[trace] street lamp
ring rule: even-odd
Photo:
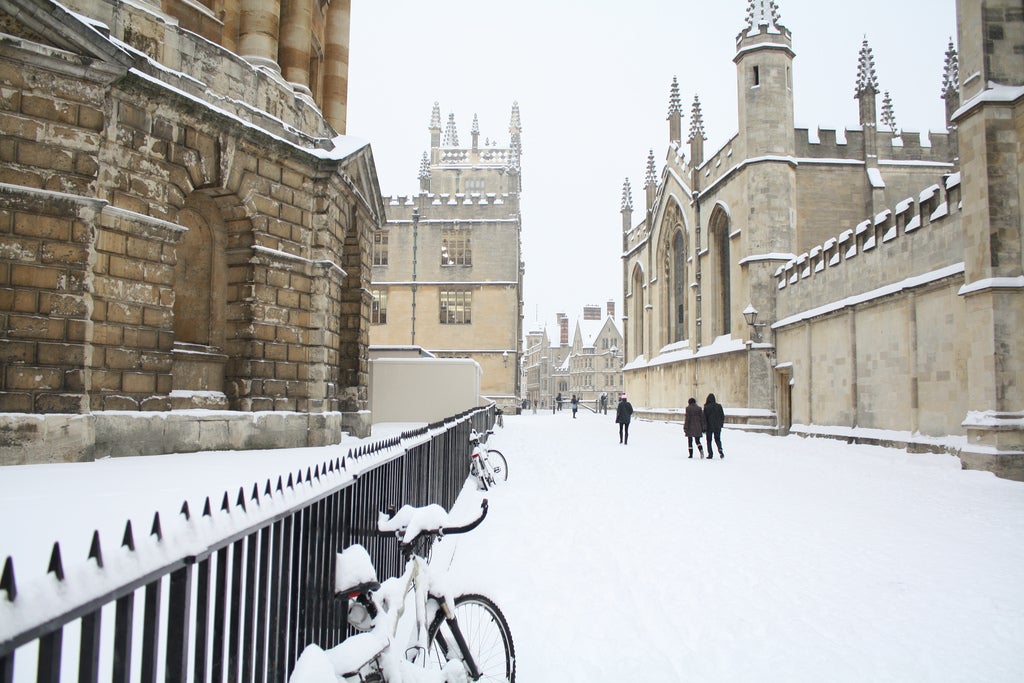
[[[752,340],[755,342],[762,342],[762,335],[760,329],[768,324],[764,322],[757,322],[758,310],[751,304],[750,304],[743,310],[743,315],[747,323],[752,329]]]

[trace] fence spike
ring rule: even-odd
[[[294,488],[292,475],[290,472],[289,475],[286,486],[293,489]]]
[[[254,482],[253,490],[251,496],[251,500],[255,501],[258,506],[259,502],[259,494],[258,485]]]
[[[268,477],[264,491],[264,496],[268,498],[272,496],[272,491],[270,479]]]
[[[223,511],[230,512],[230,505],[228,495],[226,491],[225,491],[222,502],[221,509]]]
[[[328,473],[333,473],[335,468],[335,461],[329,461],[327,465],[328,469],[327,470]]]
[[[180,510],[180,514],[184,515],[186,521],[189,521],[191,517],[188,502],[187,500],[182,502],[183,504]]]
[[[47,570],[48,573],[53,573],[59,581],[63,581],[65,576],[60,553],[59,542],[55,542]]]
[[[317,465],[314,470],[314,474],[313,478],[319,480],[320,476],[320,472],[319,465]],[[307,472],[307,478],[308,476],[308,470]]]
[[[212,512],[211,501],[208,495],[205,500],[202,516],[207,517],[212,517]]]
[[[17,595],[17,591],[12,557],[8,556],[5,562],[2,574],[0,574],[0,590],[5,590],[7,593],[7,598],[9,602],[13,602]]]
[[[94,535],[93,535],[89,551],[88,558],[95,559],[96,562],[99,568],[103,568],[104,564],[102,556],[100,541],[98,530],[94,530]]]
[[[342,456],[341,461],[341,468],[347,471],[347,460],[348,456]]]
[[[277,482],[276,490],[279,492],[283,493],[282,476],[279,476]]]
[[[307,467],[306,478],[306,482],[309,483],[312,481],[311,472],[310,468]],[[300,473],[300,479],[301,477],[301,471]]]
[[[245,500],[245,496],[244,489],[240,486],[236,502],[236,506],[241,507],[243,511],[246,511]]]
[[[132,529],[131,520],[129,519],[126,524],[125,531],[122,540],[122,547],[127,547],[131,551],[135,551],[135,543]]]
[[[158,541],[162,541],[162,530],[158,511],[154,515],[153,523],[151,528],[150,535],[155,535]]]

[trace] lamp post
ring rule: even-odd
[[[757,322],[758,310],[751,304],[750,304],[743,310],[743,315],[747,323],[752,328],[752,341],[757,342],[762,342],[762,337],[761,328],[765,327],[767,323],[761,322]]]

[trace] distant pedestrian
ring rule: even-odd
[[[628,444],[629,427],[633,410],[632,405],[628,402],[626,394],[621,394],[616,411],[616,422],[619,426],[619,438],[621,444]]]
[[[707,449],[709,458],[713,458],[712,443],[713,438],[719,452],[720,458],[724,458],[724,453],[721,441],[721,432],[724,425],[725,419],[723,406],[716,401],[716,397],[713,393],[709,393],[703,408],[705,421]]]
[[[693,447],[695,442],[701,458],[704,458],[704,453],[701,441],[703,436],[705,425],[703,411],[696,401],[697,399],[690,397],[685,412],[684,433],[687,438],[689,458],[693,458]]]
[[[600,408],[603,414],[607,414],[608,406],[608,397],[607,392],[602,392],[600,399]]]
[[[576,419],[577,412],[578,408],[579,400],[575,394],[573,394],[571,400],[571,407],[573,419]]]
[[[562,395],[559,391],[556,397],[556,402],[558,411],[562,411],[563,399]]]

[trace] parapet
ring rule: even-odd
[[[915,197],[910,197],[847,230],[780,266],[775,273],[777,290],[781,290],[812,285],[821,275],[844,267],[847,262],[851,262],[877,250],[887,250],[909,262],[912,255],[917,256],[911,249],[902,245],[901,240],[920,231],[935,229],[952,220],[958,220],[962,204],[960,194],[960,175],[958,171],[943,177],[942,182],[928,186]],[[949,256],[938,253],[931,255],[920,255],[924,268],[929,266],[922,261],[929,258],[940,260]],[[958,260],[962,259],[962,253],[953,256]]]

